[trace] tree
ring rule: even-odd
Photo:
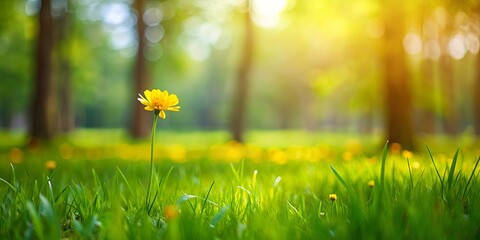
[[[138,46],[136,58],[136,62],[134,72],[134,94],[143,93],[143,91],[147,89],[148,85],[147,66],[146,57],[145,59],[144,50],[146,41],[144,32],[146,27],[142,19],[145,4],[144,0],[135,0],[135,9],[138,15],[137,20],[137,34]],[[134,138],[138,138],[145,137],[148,133],[148,128],[147,124],[148,120],[148,116],[144,110],[141,104],[134,104],[134,111],[132,117],[131,129],[130,130],[131,134]]]
[[[69,132],[75,127],[74,112],[72,100],[72,90],[71,69],[69,57],[70,51],[70,30],[72,25],[70,21],[70,14],[68,11],[67,2],[66,2],[60,13],[54,20],[55,27],[54,31],[55,53],[56,51],[54,64],[55,74],[55,79],[57,80],[59,89],[58,93],[59,101],[59,110],[61,114],[58,115],[58,121],[59,131],[64,133]]]
[[[35,77],[34,96],[32,100],[30,135],[37,138],[48,140],[54,136],[56,120],[55,115],[56,115],[55,96],[53,93],[52,68],[53,28],[53,19],[51,13],[51,0],[42,0],[39,15],[39,23],[36,53],[35,70]]]
[[[250,13],[251,9],[251,5],[250,1],[247,1],[247,10],[244,15],[245,32],[244,37],[244,49],[242,58],[239,67],[236,80],[231,111],[231,132],[233,140],[240,142],[244,142],[244,135],[246,116],[247,95],[248,91],[249,81],[249,75],[251,68],[252,64],[253,46],[253,25]]]
[[[384,21],[385,25],[384,40],[384,63],[385,71],[384,75],[385,85],[385,99],[386,129],[387,139],[392,143],[400,143],[406,149],[414,149],[413,137],[412,114],[412,105],[410,85],[405,60],[405,54],[402,43],[405,29],[403,6],[395,1],[387,1],[385,10]]]

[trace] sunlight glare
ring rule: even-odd
[[[136,44],[136,42],[135,35],[133,31],[117,31],[111,33],[109,42],[112,49],[122,49],[131,47]]]
[[[27,2],[25,4],[25,12],[27,16],[32,16],[36,14],[40,11],[41,3],[39,0],[27,0]]]
[[[403,45],[405,49],[410,55],[414,55],[420,53],[422,50],[422,41],[420,36],[416,33],[411,32],[407,34],[406,34],[403,41]]]
[[[465,55],[467,51],[467,49],[464,43],[464,38],[462,35],[458,34],[451,39],[450,40],[448,44],[448,51],[451,57],[458,60],[463,58]]]
[[[279,24],[280,20],[280,15],[287,5],[287,0],[252,0],[252,19],[257,26],[265,28],[274,28]]]
[[[473,54],[477,54],[479,52],[480,48],[480,43],[479,39],[476,34],[470,33],[469,33],[466,38],[465,41],[466,44],[469,52]]]
[[[150,26],[145,29],[145,37],[148,41],[152,43],[156,43],[160,42],[161,38],[162,40],[165,34],[165,31],[162,25],[157,25],[159,26],[153,26],[155,27]]]
[[[197,17],[190,17],[184,24],[184,30],[180,38],[179,42],[189,55],[191,59],[198,61],[203,61],[209,58],[211,54],[211,47],[216,47],[218,43],[220,47],[225,47],[226,43],[228,47],[229,42],[221,42],[225,40],[224,33],[221,27],[217,24],[213,22],[205,22],[203,18]]]
[[[150,26],[150,27],[159,25],[160,23],[163,19],[163,15],[162,11],[158,8],[154,7],[147,9],[143,15],[142,19],[146,25]]]
[[[121,24],[126,21],[129,17],[129,7],[127,4],[121,3],[110,3],[112,4],[107,4],[103,6],[102,11],[103,19],[106,23],[114,25]]]

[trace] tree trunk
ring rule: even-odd
[[[142,19],[144,8],[144,0],[135,0],[135,8],[138,14],[137,19],[137,26],[138,46],[136,58],[136,63],[134,71],[134,96],[140,93],[141,95],[148,87],[148,79],[147,64],[146,59],[144,55],[144,50],[146,41],[144,33],[146,27]],[[147,125],[148,121],[148,117],[151,116],[148,112],[144,111],[144,106],[137,102],[134,105],[134,109],[132,117],[131,130],[130,128],[131,135],[135,138],[141,138],[146,137],[149,131]]]
[[[37,51],[35,63],[36,64],[35,75],[36,80],[33,92],[34,96],[32,101],[30,133],[31,137],[43,139],[49,139],[53,137],[55,129],[55,112],[56,110],[53,91],[52,74],[52,45],[53,21],[51,11],[51,0],[42,0],[39,16],[39,24],[37,44]]]
[[[69,60],[69,35],[71,27],[69,14],[66,7],[60,17],[54,20],[55,26],[55,37],[57,57],[56,66],[57,77],[59,85],[59,109],[60,113],[58,117],[59,123],[59,131],[63,133],[67,133],[73,130],[75,125],[75,119],[72,100],[71,81],[71,68]]]
[[[231,132],[233,140],[240,142],[244,142],[244,135],[246,115],[246,106],[249,81],[249,75],[252,63],[253,45],[253,24],[250,15],[250,2],[247,4],[249,9],[246,12],[244,18],[245,24],[244,53],[243,57],[241,61],[237,77],[233,97],[233,103],[231,111]]]
[[[400,143],[406,149],[414,149],[412,119],[412,111],[411,92],[405,60],[405,54],[402,43],[404,34],[404,16],[401,3],[394,4],[395,1],[387,1],[385,20],[385,33],[384,37],[385,43],[384,50],[385,72],[385,85],[386,129],[387,139],[392,143]]]
[[[59,73],[60,83],[60,87],[59,100],[60,98],[59,107],[60,111],[59,118],[60,123],[59,124],[59,130],[63,133],[67,133],[73,130],[75,126],[75,117],[73,108],[72,97],[71,84],[70,73],[71,73],[70,69],[70,65],[67,59],[63,58],[66,56],[63,56],[59,63],[60,69]]]

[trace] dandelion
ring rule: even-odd
[[[414,155],[413,152],[407,150],[403,150],[402,152],[402,156],[405,158],[411,159]]]
[[[167,90],[161,91],[158,89],[154,89],[151,91],[146,89],[144,92],[145,97],[139,94],[138,101],[145,106],[145,110],[149,111],[153,111],[157,114],[163,119],[165,119],[166,115],[165,111],[173,111],[177,112],[180,110],[180,106],[176,106],[179,102],[178,97],[174,94],[169,94]]]
[[[335,194],[329,194],[329,198],[333,203],[336,199],[337,201],[337,195]]]
[[[57,165],[56,161],[52,160],[49,160],[45,162],[45,167],[49,170],[54,170],[57,166]]]
[[[158,89],[150,90],[145,90],[144,93],[145,97],[139,94],[139,98],[136,99],[142,104],[145,105],[145,110],[149,111],[153,111],[154,115],[154,119],[152,129],[151,140],[150,163],[150,174],[145,203],[145,208],[148,213],[151,207],[150,200],[150,194],[154,169],[153,161],[154,157],[154,146],[156,125],[158,117],[165,119],[166,117],[165,111],[174,111],[178,112],[180,110],[180,106],[176,106],[179,102],[178,97],[174,94],[169,94],[168,91],[161,91]]]
[[[368,186],[371,188],[373,188],[375,184],[376,183],[372,180],[371,179],[368,183]]]
[[[335,194],[329,194],[329,199],[330,199],[332,203],[331,206],[331,210],[332,216],[335,216],[336,214],[335,202],[337,199],[337,195]]]

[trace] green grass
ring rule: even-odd
[[[193,140],[202,137],[201,133],[181,133],[169,143],[159,131],[155,152],[156,170],[151,195],[154,203],[145,207],[149,170],[149,142],[133,142],[123,138],[121,133],[106,145],[100,143],[109,139],[109,134],[101,134],[92,142],[84,139],[95,136],[94,132],[80,132],[73,138],[60,140],[56,143],[30,147],[3,146],[0,165],[0,239],[7,239],[208,239],[406,239],[480,239],[480,215],[479,154],[468,147],[450,147],[451,152],[440,151],[437,144],[420,150],[408,159],[371,141],[364,143],[362,138],[351,142],[352,136],[340,137],[329,145],[322,137],[310,136],[292,143],[293,136],[300,139],[305,133],[292,132],[284,133],[291,137],[283,142],[277,138],[283,134],[278,132],[252,134],[255,143],[244,146],[232,143],[222,144],[224,133],[211,133],[200,143]],[[57,168],[48,170],[44,165],[48,160],[55,160]],[[328,198],[332,192],[339,198],[333,202]],[[375,183],[374,188],[367,185],[372,179]],[[170,131],[164,135],[176,135]]]

